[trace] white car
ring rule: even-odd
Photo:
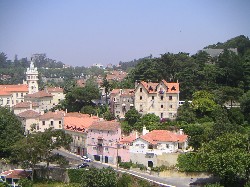
[[[86,156],[83,156],[80,158],[86,162],[91,162],[91,159]]]

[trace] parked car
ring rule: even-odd
[[[81,159],[86,162],[91,162],[91,159],[86,156],[82,156],[82,158]]]
[[[86,163],[81,163],[83,164],[79,164],[77,167],[78,169],[83,168],[89,167],[90,166]]]

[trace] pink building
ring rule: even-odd
[[[89,126],[88,130],[87,141],[88,146],[87,149],[88,157],[94,160],[112,164],[116,164],[118,160],[125,161],[123,160],[127,157],[123,155],[119,148],[119,143],[121,139],[121,125],[119,122],[113,121],[95,121],[97,122],[93,122],[93,124]]]

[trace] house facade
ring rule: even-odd
[[[13,106],[14,115],[15,113],[16,115],[22,112],[29,110],[34,110],[35,112],[39,112],[39,105],[37,103],[27,102],[19,102],[21,103],[17,103],[17,104]]]
[[[65,99],[65,96],[63,88],[57,87],[48,87],[44,89],[46,90],[44,91],[46,91],[52,95],[53,96],[52,101],[52,106],[55,106],[59,104],[59,102]]]
[[[117,164],[118,160],[123,160],[123,156],[119,151],[119,143],[121,139],[121,125],[119,122],[113,121],[98,121],[100,122],[95,122],[88,128],[87,143],[88,147],[87,148],[88,157],[94,160],[95,160],[111,164]]]
[[[85,155],[87,155],[87,128],[95,121],[99,121],[100,119],[99,117],[95,116],[91,116],[87,114],[75,113],[66,113],[64,117],[64,129],[66,133],[71,135],[73,139],[73,141],[70,146],[70,151],[82,156]]]
[[[144,128],[144,132],[146,132],[146,133],[139,137],[133,141],[130,147],[130,154],[131,160],[132,162],[142,164],[149,167],[153,167],[162,165],[162,160],[168,163],[168,158],[170,163],[176,162],[178,156],[178,152],[182,152],[187,149],[188,144],[187,140],[187,135],[183,134],[182,130],[179,132],[172,132],[165,130],[154,130],[150,132],[147,133]]]
[[[47,111],[51,109],[53,105],[52,104],[53,99],[53,95],[49,93],[44,90],[43,91],[39,91],[35,93],[31,94],[29,94],[25,95],[24,100],[27,101],[37,103],[39,106],[39,112]]]
[[[127,111],[133,107],[134,107],[134,89],[115,89],[111,91],[110,96],[110,107],[111,111],[114,115],[116,117],[121,119],[125,118],[125,115]]]
[[[33,110],[26,110],[22,112],[21,111],[18,115],[17,113],[17,116],[20,120],[22,124],[22,126],[24,130],[25,135],[29,134],[33,132],[39,131],[40,130],[39,127],[39,118],[40,114],[37,112]]]
[[[177,114],[177,110],[179,105],[179,83],[169,83],[164,80],[163,80],[158,83],[148,82],[142,81],[136,84],[134,105],[136,110],[143,115],[147,114],[152,113],[162,118],[175,119]]]

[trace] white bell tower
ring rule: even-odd
[[[38,71],[36,67],[34,67],[34,64],[31,57],[31,61],[30,66],[31,67],[27,68],[26,75],[26,79],[28,86],[29,94],[32,94],[38,92]]]

